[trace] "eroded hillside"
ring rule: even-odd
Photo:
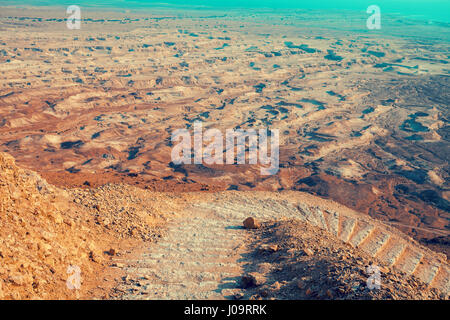
[[[448,254],[449,214],[448,175],[448,111],[449,91],[448,46],[435,38],[436,34],[447,35],[444,27],[385,19],[383,33],[364,33],[353,24],[350,30],[341,29],[337,15],[323,16],[320,20],[332,29],[319,28],[314,15],[295,13],[215,16],[198,12],[185,15],[131,14],[87,12],[81,30],[68,30],[61,19],[65,12],[5,9],[0,18],[3,37],[0,43],[0,149],[14,156],[20,164],[39,173],[53,184],[63,187],[96,187],[109,182],[130,184],[157,191],[282,190],[299,190],[330,198],[381,220],[396,223],[399,228],[434,248]],[[195,121],[202,122],[204,129],[278,129],[280,133],[280,171],[272,177],[260,177],[258,165],[174,165],[171,161],[171,133],[178,128],[190,128]]]
[[[158,207],[152,204],[159,197],[155,195],[138,200],[142,193],[132,187],[120,186],[108,186],[93,192],[96,196],[95,203],[87,202],[80,205],[79,197],[74,198],[66,191],[50,185],[36,173],[16,167],[13,157],[0,152],[0,299],[66,299],[91,297],[95,295],[102,296],[108,292],[107,288],[115,283],[112,277],[107,284],[102,276],[97,278],[97,274],[108,274],[107,268],[110,257],[126,253],[129,247],[138,246],[142,241],[153,240],[160,236],[161,228],[165,220]],[[72,271],[68,272],[69,266],[78,266],[81,271],[82,284],[80,290],[69,290],[65,284]],[[114,206],[119,201],[126,210],[122,211]],[[102,205],[107,199],[110,207]],[[104,223],[109,217],[110,225]]]

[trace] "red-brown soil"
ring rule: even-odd
[[[399,21],[386,21],[386,25],[406,28],[414,37],[393,37],[389,34],[376,35],[338,29],[324,30],[294,17],[280,21],[281,14],[208,18],[199,13],[182,17],[172,14],[168,20],[155,14],[146,15],[96,12],[87,12],[85,17],[96,18],[85,22],[81,30],[68,30],[58,18],[64,18],[65,12],[49,10],[9,9],[0,12],[0,151],[11,154],[20,166],[37,172],[51,183],[62,188],[95,188],[110,183],[121,183],[153,191],[183,192],[188,191],[253,190],[298,190],[334,200],[358,211],[390,223],[434,249],[449,254],[449,157],[448,110],[449,92],[448,47],[445,42],[426,37],[441,32],[440,26],[398,25]],[[192,165],[174,166],[171,161],[171,131],[189,126],[196,120],[202,121],[204,128],[230,129],[271,128],[280,130],[280,172],[274,176],[261,177],[258,166],[220,166]],[[326,58],[329,49],[343,59],[338,61]],[[335,25],[333,16],[328,18],[329,26]]]

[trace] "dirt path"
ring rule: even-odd
[[[223,215],[211,210],[199,209],[170,224],[166,237],[149,248],[148,252],[143,254],[139,261],[132,262],[126,269],[127,273],[131,275],[133,281],[127,281],[120,289],[126,292],[122,299],[223,299],[227,294],[225,289],[235,288],[243,271],[241,257],[243,252],[247,234],[240,226],[242,222],[241,217]]]
[[[131,279],[117,288],[126,293],[120,298],[125,299],[225,299],[239,291],[239,280],[244,272],[245,260],[244,256],[246,251],[245,247],[249,233],[242,228],[242,222],[249,214],[249,204],[226,201],[218,203],[214,201],[198,202],[186,209],[179,220],[173,221],[169,228],[167,235],[160,241],[150,247],[148,251],[137,261],[123,261],[117,260],[117,263],[127,263],[126,271]],[[282,212],[284,216],[294,217],[298,214],[298,210],[286,202],[283,206],[274,200],[273,203],[260,203],[251,214],[259,219],[270,219],[281,218],[278,214]]]
[[[134,261],[115,261],[123,266],[129,278],[117,288],[122,294],[120,299],[222,299],[230,298],[239,291],[239,279],[245,272],[247,262],[246,246],[249,242],[250,233],[242,228],[242,221],[250,215],[262,221],[296,218],[326,230],[330,237],[334,237],[361,249],[388,267],[395,267],[407,276],[414,275],[430,286],[448,294],[450,282],[448,276],[450,271],[446,262],[439,260],[434,253],[408,239],[398,235],[398,231],[363,216],[355,216],[320,209],[313,206],[307,206],[302,203],[280,199],[259,199],[255,197],[222,197],[219,193],[216,199],[203,199],[194,202],[169,226],[167,235],[158,242],[150,246],[147,252]]]

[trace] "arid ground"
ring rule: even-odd
[[[381,222],[388,228],[397,228],[426,247],[446,255],[450,254],[449,125],[450,77],[449,27],[444,24],[423,25],[419,22],[392,18],[384,21],[382,30],[365,29],[365,16],[320,15],[314,12],[257,12],[252,14],[233,11],[226,14],[205,11],[136,13],[84,11],[81,30],[68,30],[65,10],[0,8],[0,151],[13,155],[18,166],[38,173],[49,183],[67,191],[80,205],[91,199],[85,206],[97,213],[98,225],[110,225],[115,216],[104,217],[96,202],[101,200],[95,190],[107,190],[105,194],[127,194],[121,188],[133,188],[136,192],[179,201],[230,193],[273,192],[275,198],[292,197],[289,201],[298,202],[308,194],[348,208]],[[274,176],[260,176],[259,165],[174,165],[171,159],[171,133],[178,128],[190,128],[195,121],[202,121],[204,129],[278,129],[280,133],[280,171]],[[134,227],[123,225],[114,231],[120,234],[124,229],[132,239]],[[122,205],[116,204],[104,212],[111,212]],[[388,291],[377,298],[390,297]],[[283,291],[286,297],[292,297],[290,291]],[[167,218],[166,212],[155,216]],[[143,225],[134,235],[142,233]],[[276,214],[266,218],[276,220]],[[398,298],[419,297],[402,295]]]

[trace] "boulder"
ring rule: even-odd
[[[260,224],[259,223],[256,219],[252,217],[249,217],[245,219],[243,223],[244,227],[244,228],[249,229],[256,229],[260,228]]]
[[[241,277],[241,287],[245,289],[245,288],[249,288],[259,286],[263,284],[264,284],[265,280],[264,278],[261,274],[255,272],[247,274]]]

